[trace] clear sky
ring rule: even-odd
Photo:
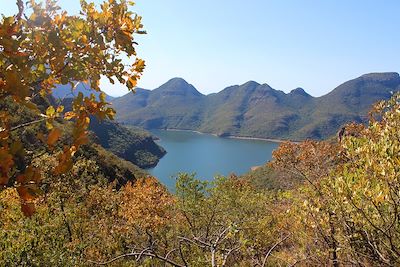
[[[146,62],[147,66],[139,86],[148,89],[155,88],[173,77],[182,77],[204,94],[219,91],[230,85],[243,83],[249,80],[254,80],[260,83],[267,83],[274,88],[287,92],[297,87],[301,87],[314,96],[319,96],[328,92],[341,83],[369,72],[400,71],[400,0],[247,0],[136,0],[136,5],[132,10],[143,16],[143,22],[148,34],[138,38],[138,53]],[[59,0],[59,4],[70,13],[76,13],[79,9],[79,0]],[[15,8],[12,0],[0,0],[0,13],[11,14]],[[122,95],[125,91],[120,85],[110,90],[106,84],[103,88],[112,95]]]

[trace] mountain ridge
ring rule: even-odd
[[[393,91],[400,91],[400,77],[398,73],[392,72],[384,73],[369,73],[341,84],[325,95],[318,97],[313,97],[300,87],[294,89],[288,93],[275,89],[265,83],[261,84],[254,81],[249,81],[241,85],[235,85],[227,87],[217,93],[203,95],[193,86],[181,78],[173,78],[154,90],[138,89],[136,94],[128,94],[112,100],[113,105],[117,112],[117,119],[122,122],[150,129],[155,128],[159,129],[170,128],[192,130],[224,136],[241,136],[274,139],[289,139],[293,140],[314,139],[324,139],[335,134],[339,127],[350,121],[363,122],[372,104],[380,99],[388,99]]]

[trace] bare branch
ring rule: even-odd
[[[141,256],[153,257],[163,261],[175,267],[187,267],[184,265],[182,265],[171,260],[166,257],[158,255],[154,251],[150,252],[146,252],[143,251],[139,252],[134,252],[120,255],[114,258],[104,262],[98,262],[90,260],[88,260],[88,262],[93,264],[100,265],[107,265],[118,260],[128,257],[143,257]]]
[[[212,244],[209,244],[195,237],[193,238],[194,240],[184,237],[178,236],[178,238],[184,241],[186,241],[202,248],[211,247],[212,247]]]
[[[24,10],[24,5],[22,0],[17,0],[18,12],[18,13],[15,17],[18,22],[22,17]]]
[[[180,256],[185,266],[188,266],[188,264],[183,254],[182,248],[181,244],[182,242],[180,239],[179,244],[179,250]]]
[[[264,267],[266,264],[268,258],[271,254],[274,249],[280,244],[286,240],[288,237],[289,239],[290,234],[285,237],[281,239],[272,246],[267,253],[263,261],[262,267]]]
[[[11,128],[10,131],[14,131],[21,128],[29,126],[35,124],[42,122],[46,120],[46,118],[43,118],[29,122],[21,124]]]
[[[223,256],[223,263],[222,261],[221,267],[225,266],[228,258],[231,253],[235,251],[240,249],[240,246],[233,248],[227,251],[228,252],[224,255]]]
[[[178,249],[173,249],[169,251],[165,256],[166,260],[168,258],[170,254],[177,250]]]
[[[226,236],[226,232],[232,227],[230,226],[229,226],[225,228],[218,236],[213,244],[214,247],[217,247],[219,243],[219,242],[224,240]]]

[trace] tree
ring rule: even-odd
[[[399,129],[400,125],[400,95],[396,94],[390,100],[377,103],[371,111],[371,119],[369,125],[363,129],[355,136],[350,135],[344,138],[343,143],[344,151],[343,156],[346,160],[345,164],[338,167],[333,175],[337,178],[330,181],[329,187],[332,193],[335,207],[340,225],[344,234],[343,239],[346,243],[345,248],[353,260],[359,263],[372,262],[377,265],[396,266],[400,264],[400,139]]]
[[[282,145],[274,154],[273,166],[285,171],[290,175],[297,177],[305,181],[305,185],[299,189],[291,208],[294,217],[301,221],[304,229],[293,234],[299,240],[298,244],[305,244],[304,254],[306,259],[312,255],[312,259],[308,259],[309,264],[315,262],[321,264],[369,266],[397,266],[400,262],[400,227],[399,218],[400,197],[399,193],[400,173],[400,138],[399,134],[400,120],[400,95],[396,94],[390,100],[378,102],[371,110],[369,124],[366,126],[353,123],[345,126],[339,145],[335,143],[306,141],[299,144],[287,143]],[[330,255],[329,260],[323,259]]]
[[[324,141],[320,142],[308,140],[298,144],[289,142],[281,144],[279,148],[273,152],[273,161],[269,164],[273,167],[281,170],[288,175],[293,176],[302,181],[304,185],[301,189],[301,193],[296,196],[291,209],[295,211],[294,217],[296,217],[302,221],[304,235],[302,239],[310,239],[316,249],[313,253],[321,258],[316,260],[318,264],[339,266],[338,252],[339,248],[337,236],[337,226],[335,225],[336,215],[334,210],[331,206],[331,194],[326,190],[325,181],[330,178],[331,171],[334,171],[341,162],[341,147],[337,144]]]
[[[21,199],[22,209],[27,216],[34,212],[34,200],[39,192],[38,188],[41,178],[41,170],[32,166],[31,161],[35,157],[17,137],[26,126],[41,124],[47,126],[39,128],[34,137],[58,158],[59,164],[53,171],[56,176],[71,170],[74,153],[87,141],[86,134],[91,114],[101,119],[107,118],[112,119],[115,113],[105,100],[105,95],[99,87],[100,77],[105,76],[113,84],[115,79],[124,84],[129,90],[133,90],[145,66],[144,61],[136,56],[134,36],[142,33],[141,17],[127,10],[134,2],[111,0],[104,1],[98,10],[94,4],[81,0],[81,10],[79,15],[71,16],[57,6],[55,0],[47,0],[44,5],[31,0],[24,4],[23,0],[17,0],[18,12],[15,16],[3,17],[0,23],[0,103],[2,107],[0,114],[0,185],[2,189],[9,187],[16,188]],[[93,93],[89,98],[79,94],[73,101],[71,111],[64,112],[64,107],[51,100],[51,94],[58,84],[70,84],[72,91],[78,83],[88,83],[92,91],[101,92],[97,100]],[[61,124],[65,120],[72,120],[74,125],[71,138],[58,147],[63,133]],[[12,118],[19,109],[29,109],[32,115],[23,121],[16,121]],[[124,58],[129,58],[129,64],[124,63]],[[7,108],[10,101],[14,108]]]

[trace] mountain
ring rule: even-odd
[[[138,89],[135,95],[131,93],[112,100],[113,105],[117,112],[117,119],[122,122],[150,129],[155,128],[170,128],[194,130],[225,136],[235,135],[242,136],[299,140],[308,138],[317,139],[323,139],[335,134],[342,125],[351,121],[361,122],[366,121],[366,116],[372,104],[381,99],[388,99],[393,91],[400,91],[400,77],[398,73],[371,73],[343,83],[324,96],[314,98],[301,88],[297,88],[288,93],[271,88],[268,84],[260,84],[254,81],[228,87],[217,93],[203,95],[181,78],[175,78],[171,80],[154,90]]]
[[[36,137],[39,131],[47,134],[48,131],[44,123],[38,123],[30,124],[28,123],[37,120],[37,114],[25,106],[18,104],[9,97],[0,101],[0,109],[12,111],[14,115],[10,121],[11,126],[27,123],[25,127],[11,132],[10,140],[18,140],[29,153],[23,158],[19,159],[21,165],[27,164],[24,160],[31,160],[34,166],[40,164],[44,171],[54,167],[57,160],[56,155],[51,152],[62,151],[63,147],[70,145],[72,137],[72,123],[61,120],[54,122],[56,127],[62,130],[63,133],[55,147],[51,150],[45,147],[42,141]],[[81,147],[74,155],[74,178],[78,177],[88,185],[95,184],[102,181],[116,182],[116,187],[120,187],[130,181],[134,181],[139,178],[146,177],[148,174],[133,163],[125,160],[115,155],[94,142],[92,137],[89,142]],[[53,100],[36,96],[34,101],[43,113]],[[53,174],[50,170],[48,173]]]
[[[87,84],[83,83],[79,83],[73,91],[70,84],[64,85],[57,85],[57,87],[53,90],[52,95],[57,99],[62,99],[76,97],[80,92],[85,96],[89,96],[92,92],[97,98],[100,94],[100,92],[93,92],[95,91],[88,89],[91,87]],[[115,98],[108,95],[106,95],[106,101],[110,101]]]
[[[393,92],[400,91],[400,78],[398,73],[370,73],[344,83],[335,88],[333,91],[321,97],[315,99],[315,104],[304,110],[311,114],[309,120],[305,121],[304,126],[300,131],[300,136],[312,137],[321,139],[334,134],[338,128],[349,121],[362,122],[367,121],[368,112],[373,104],[380,100],[389,99]]]
[[[96,135],[95,142],[99,144],[104,148],[118,156],[133,163],[141,168],[150,168],[156,166],[160,158],[166,154],[165,150],[155,142],[153,137],[149,132],[133,127],[127,127],[111,121],[105,120],[100,122],[96,118],[92,118],[89,127],[92,132]]]
[[[208,96],[208,101],[206,117],[207,119],[201,126],[200,131],[211,132],[223,136],[233,135],[274,138],[285,136],[290,129],[287,124],[293,120],[297,119],[296,111],[299,107],[299,103],[306,103],[309,98],[292,94],[287,95],[281,91],[275,90],[266,84],[261,84],[251,81],[242,85],[229,87],[218,93]],[[302,102],[296,100],[301,97]]]
[[[154,141],[154,137],[148,132],[143,129],[137,128],[138,127],[127,126],[108,120],[99,121],[96,117],[91,117],[89,129],[94,135],[92,139],[96,143],[100,145],[105,149],[111,152],[122,159],[129,161],[141,168],[150,168],[156,166],[158,162],[166,153],[166,151]],[[62,99],[63,100],[59,103],[65,107],[65,111],[71,110],[72,106],[72,98],[67,97]]]
[[[181,78],[174,78],[153,91],[138,88],[134,94],[131,93],[119,98],[113,100],[114,107],[118,109],[119,120],[125,123],[139,126],[150,129],[155,128],[169,128],[192,129],[198,128],[203,118],[199,116],[203,113],[202,104],[206,98],[191,85]]]

